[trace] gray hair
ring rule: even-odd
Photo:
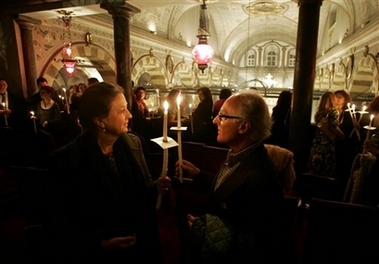
[[[235,102],[236,109],[237,113],[251,124],[250,137],[255,141],[262,141],[267,138],[271,135],[271,119],[268,107],[265,101],[261,95],[255,92],[244,91],[233,95],[228,99],[234,98]]]

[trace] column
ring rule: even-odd
[[[131,110],[132,102],[131,68],[132,66],[132,56],[130,46],[130,36],[129,21],[130,17],[136,13],[140,13],[140,9],[137,8],[127,3],[101,3],[100,7],[105,9],[113,16],[114,38],[115,57],[116,65],[116,78],[117,84],[124,88],[126,98],[128,105],[129,110]]]
[[[318,33],[319,17],[322,0],[298,0],[299,10],[299,14],[297,38],[296,51],[296,55],[293,90],[293,105],[290,128],[289,145],[290,150],[294,152],[295,168],[297,175],[301,175],[306,169],[309,153],[309,148],[312,140],[309,136],[311,131],[310,125],[312,105],[314,80],[315,80],[315,71]]]
[[[33,38],[32,31],[36,24],[40,24],[40,21],[28,18],[17,18],[16,21],[20,28],[20,32],[21,36],[24,65],[25,74],[27,89],[27,96],[29,97],[38,92],[38,88],[36,82],[37,76],[36,69],[35,56],[33,44]]]
[[[287,49],[286,47],[282,47],[281,55],[282,53],[281,63],[280,67],[285,68],[287,65],[286,61],[288,57],[287,56]]]

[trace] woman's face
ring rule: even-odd
[[[202,91],[199,91],[198,94],[199,100],[202,101],[206,98],[205,97]]]
[[[137,99],[142,100],[145,98],[146,94],[146,92],[145,91],[141,89],[142,90],[139,90],[136,94]]]
[[[112,103],[111,104],[110,110],[107,117],[101,121],[104,122],[106,132],[109,133],[113,134],[117,136],[128,132],[128,125],[129,119],[133,117],[132,116],[130,112],[128,111],[127,107],[127,103],[125,97],[122,93],[119,93],[114,99]]]
[[[344,105],[348,102],[345,102],[345,97],[341,94],[337,93],[336,96],[336,105],[338,109],[343,109]]]
[[[39,91],[41,99],[49,99],[51,98],[51,94],[50,94],[45,90],[42,89]]]

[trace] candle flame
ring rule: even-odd
[[[165,100],[164,103],[163,107],[164,105],[164,110],[167,111],[168,111],[168,107],[169,108],[167,100]]]
[[[365,104],[363,107],[363,111],[365,111],[367,107],[366,106]]]
[[[34,115],[34,111],[30,111],[30,113],[33,117]]]
[[[374,117],[374,114],[371,114],[370,119],[371,121]]]

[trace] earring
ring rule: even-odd
[[[106,129],[104,128],[101,129],[103,130],[101,131],[106,132]]]

